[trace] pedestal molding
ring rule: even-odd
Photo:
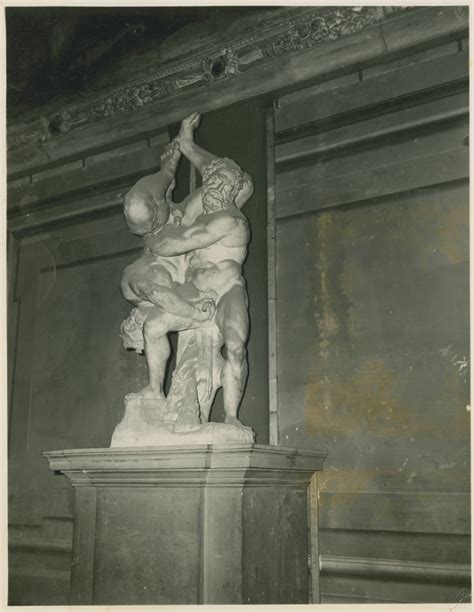
[[[129,486],[133,487],[154,486],[177,487],[234,487],[267,485],[281,487],[307,487],[313,473],[321,469],[327,453],[323,451],[305,451],[281,447],[275,448],[249,444],[242,446],[222,446],[218,445],[177,447],[158,447],[122,449],[79,449],[44,452],[43,456],[49,461],[50,469],[64,473],[74,487],[92,486],[97,487]]]

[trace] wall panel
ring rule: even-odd
[[[108,446],[112,429],[121,418],[124,395],[133,388],[139,388],[144,372],[143,358],[122,349],[119,333],[120,323],[128,314],[129,306],[120,296],[119,284],[123,267],[137,257],[140,246],[123,226],[105,233],[99,222],[74,229],[77,235],[68,240],[67,232],[57,232],[54,237],[42,235],[25,243],[22,250],[16,296],[20,311],[17,356],[13,377],[12,416],[11,422],[9,476],[10,487],[11,601],[15,603],[67,603],[73,506],[73,492],[66,481],[51,473],[41,455],[41,451],[57,448]],[[39,582],[36,601],[29,600],[33,587],[24,589],[24,579]],[[50,539],[52,534],[60,549],[59,558]],[[42,573],[34,568],[39,562]]]
[[[470,532],[469,367],[469,286],[467,61],[458,44],[443,48],[443,58],[422,57],[387,69],[360,71],[358,82],[341,82],[333,89],[313,87],[280,99],[276,111],[277,347],[280,444],[328,449],[329,455],[319,481],[319,510],[321,569],[321,597],[323,602],[410,602],[463,600],[469,588]]]

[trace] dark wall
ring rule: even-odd
[[[142,254],[142,241],[129,233],[122,218],[123,195],[139,177],[157,170],[161,151],[168,140],[167,130],[157,136],[71,163],[68,171],[52,169],[35,176],[32,183],[19,184],[18,204],[20,211],[26,191],[43,201],[36,214],[16,216],[10,225],[18,228],[11,258],[10,349],[9,498],[10,550],[10,604],[67,604],[68,598],[73,510],[73,490],[64,478],[51,474],[40,452],[51,449],[108,447],[113,429],[122,417],[125,395],[144,386],[147,377],[145,358],[123,348],[119,334],[120,324],[132,309],[118,289],[124,267]],[[267,374],[266,227],[265,132],[262,102],[246,103],[204,118],[199,142],[219,155],[232,157],[255,178],[255,193],[245,210],[253,230],[245,271],[250,297],[251,336],[249,342],[250,375],[241,411],[242,420],[255,429],[260,443],[268,441],[267,390]],[[212,418],[218,421],[223,417],[222,394],[218,396]],[[181,178],[181,197],[187,180],[185,171]],[[242,125],[250,137],[241,139]]]
[[[69,579],[74,491],[66,481],[50,472],[41,452],[48,449],[106,447],[110,444],[111,434],[123,411],[123,397],[132,389],[138,388],[144,375],[144,361],[134,353],[123,349],[119,335],[120,324],[131,309],[121,296],[118,286],[123,268],[136,258],[141,244],[126,231],[120,213],[104,219],[83,223],[41,234],[34,239],[25,241],[21,247],[15,296],[18,313],[17,339],[13,380],[10,433],[9,480],[9,512],[11,555],[10,578],[10,602],[16,604],[67,603]]]
[[[205,115],[196,134],[196,141],[203,148],[219,156],[234,159],[254,180],[254,194],[242,211],[248,218],[251,230],[251,237],[244,269],[249,301],[250,331],[247,346],[249,373],[244,396],[239,411],[239,419],[255,430],[257,443],[266,444],[269,438],[268,407],[268,386],[265,382],[268,376],[268,323],[267,294],[267,236],[266,232],[267,216],[266,196],[267,184],[265,117],[265,102],[260,99],[238,105]],[[182,158],[177,173],[177,185],[173,195],[175,202],[181,202],[189,193],[190,175],[190,163]],[[224,414],[222,389],[218,389],[209,420],[222,423]],[[170,139],[174,138],[179,130],[179,123],[170,128]],[[200,175],[196,172],[196,186],[201,184]],[[248,136],[242,137],[243,130]],[[171,379],[168,372],[168,384]]]
[[[249,376],[239,415],[242,421],[256,431],[257,443],[268,444],[268,334],[267,311],[267,268],[266,223],[267,217],[266,194],[267,185],[266,178],[265,110],[263,100],[255,100],[210,114],[205,117],[197,135],[197,142],[204,148],[218,155],[234,159],[253,178],[255,189],[254,194],[243,210],[249,221],[251,233],[248,256],[244,265],[244,270],[249,298],[250,330],[248,346]],[[223,416],[222,391],[220,390],[211,416],[211,420],[222,420]]]
[[[276,113],[277,166],[276,199],[277,231],[278,400],[281,445],[326,449],[330,452],[320,482],[320,519],[321,589],[323,602],[354,601],[458,601],[468,590],[470,477],[469,422],[469,230],[467,82],[467,56],[453,43],[422,55],[358,73],[281,98]],[[440,567],[437,584],[431,579],[437,563]]]

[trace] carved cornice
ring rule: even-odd
[[[236,78],[240,74],[266,63],[274,62],[283,56],[300,52],[353,33],[383,20],[403,10],[411,10],[406,7],[311,7],[305,8],[286,9],[283,16],[275,17],[255,26],[250,34],[237,36],[225,32],[215,37],[215,41],[198,51],[193,51],[166,66],[156,66],[145,71],[135,78],[98,94],[58,108],[31,122],[10,126],[7,133],[8,150],[32,143],[47,147],[47,142],[56,136],[97,121],[133,111],[182,91],[189,92],[216,82]]]

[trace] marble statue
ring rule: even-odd
[[[163,150],[160,172],[141,178],[126,196],[124,210],[126,223],[133,234],[144,236],[144,255],[125,269],[121,285],[123,295],[136,306],[122,325],[121,334],[125,347],[145,353],[150,381],[143,389],[127,396],[124,418],[115,430],[111,445],[147,445],[155,443],[183,443],[181,436],[194,443],[253,442],[253,432],[238,420],[238,411],[243,395],[248,372],[246,349],[249,327],[247,294],[242,269],[250,236],[248,222],[241,210],[253,194],[253,181],[233,160],[218,157],[198,146],[194,140],[194,133],[202,119],[197,112],[182,121],[179,135]],[[202,176],[202,187],[196,189],[180,204],[175,204],[172,199],[176,170],[183,154]],[[163,390],[165,373],[170,353],[169,332],[178,332],[177,360],[168,397]],[[223,387],[225,424],[208,423],[211,408],[217,389]]]

